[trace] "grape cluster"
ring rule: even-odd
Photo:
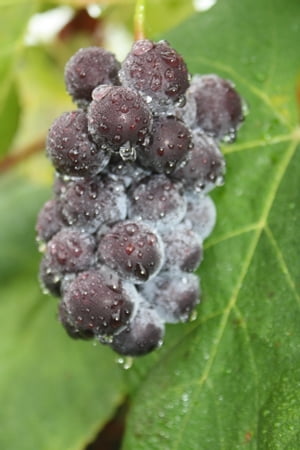
[[[65,112],[55,120],[49,130],[45,149],[56,171],[52,198],[45,203],[38,216],[36,227],[37,236],[43,256],[40,266],[40,280],[44,290],[60,298],[57,315],[67,333],[74,339],[97,339],[122,355],[137,356],[149,353],[162,343],[166,323],[184,322],[189,320],[201,296],[198,276],[193,273],[203,259],[203,241],[212,231],[216,218],[216,209],[208,193],[215,187],[223,183],[225,162],[219,147],[220,141],[233,141],[244,117],[242,101],[231,82],[214,75],[190,76],[183,58],[165,41],[155,42],[146,39],[135,42],[130,52],[121,65],[114,55],[102,48],[92,47],[81,49],[67,62],[65,72],[66,88],[78,107],[75,111]]]

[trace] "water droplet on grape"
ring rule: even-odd
[[[182,96],[179,96],[176,102],[176,106],[180,108],[184,107],[186,103],[186,99],[185,95],[180,95]]]
[[[136,150],[133,146],[132,147],[128,141],[127,143],[121,146],[119,150],[119,153],[123,161],[135,161],[136,157]]]

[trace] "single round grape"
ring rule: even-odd
[[[207,238],[211,233],[215,225],[216,221],[216,209],[215,205],[213,201],[210,197],[206,195],[204,196],[198,193],[190,192],[186,194],[187,204],[187,210],[185,218],[185,224],[199,236],[203,240]]]
[[[98,249],[99,259],[113,269],[117,271],[121,278],[127,279],[134,283],[141,283],[146,281],[156,275],[162,266],[164,259],[164,247],[160,237],[152,228],[140,222],[124,221],[116,224],[105,234],[101,238]]]
[[[76,229],[68,228],[62,228],[47,244],[47,245],[42,265],[44,274],[42,280],[46,286],[52,282],[55,285],[60,282],[64,274],[74,273],[88,269],[95,261],[95,240],[93,236],[88,233]]]
[[[95,143],[90,139],[87,126],[87,120],[86,115],[83,111],[77,110],[78,111],[65,112],[55,120],[48,132],[46,147],[47,154],[56,170],[62,174],[75,177],[82,177],[94,175],[100,172],[109,163],[109,154],[102,149],[97,147]]]
[[[189,152],[192,148],[192,142],[190,130],[185,125],[174,117],[167,117],[161,116],[154,121],[151,137],[151,140],[149,144],[140,148],[138,152],[138,158],[140,163],[145,167],[153,170],[156,172],[169,174],[175,170],[177,166],[185,160]]]
[[[193,148],[189,153],[189,158],[186,164],[173,172],[172,177],[183,182],[184,186],[189,190],[201,192],[207,192],[211,190],[216,186],[223,184],[225,169],[225,160],[215,141],[211,138],[198,131],[193,133]]]
[[[195,121],[193,126],[200,127],[207,134],[219,140],[222,139],[227,142],[231,142],[235,140],[237,129],[244,119],[243,108],[243,103],[232,82],[222,78],[214,74],[202,75],[204,76],[197,75],[192,78],[191,84],[186,94],[187,98],[187,102],[196,103]]]
[[[125,193],[123,184],[105,177],[105,178],[96,177],[91,179],[74,181],[69,182],[65,190],[60,199],[61,203],[61,210],[62,216],[68,225],[83,228],[92,232],[105,223],[112,223],[125,219],[127,212],[127,198]]]
[[[105,148],[106,146],[117,152],[121,146],[130,148],[143,143],[150,130],[152,122],[151,113],[146,103],[143,99],[136,91],[120,86],[100,86],[94,90],[92,95],[93,99],[88,110],[88,127],[94,141]],[[133,155],[131,159],[135,159]]]
[[[177,267],[185,272],[192,272],[197,269],[203,257],[203,253],[202,242],[198,235],[191,230],[189,226],[184,223],[182,223],[172,228],[167,230],[161,234],[162,239],[165,246],[165,261],[163,269],[168,269],[171,267]]]
[[[152,100],[156,103],[160,104],[178,101],[182,97],[189,85],[189,76],[186,65],[182,57],[165,41],[154,42],[146,39],[136,41],[133,45],[131,50],[122,64],[119,75],[122,85],[135,89],[146,97],[150,105]]]
[[[114,336],[111,346],[113,350],[122,355],[131,356],[141,356],[149,353],[159,347],[162,343],[165,331],[163,322],[155,310],[151,308],[145,303],[141,303],[135,316],[125,329],[115,335]]]
[[[91,100],[92,91],[98,86],[102,84],[119,84],[118,75],[120,64],[116,59],[114,55],[103,48],[92,46],[93,47],[82,48],[77,51],[69,60],[66,64],[65,69],[65,81],[67,90],[75,102],[80,106],[86,106]]]
[[[106,272],[94,269],[79,273],[73,281],[69,283],[63,293],[63,300],[67,313],[67,322],[80,333],[92,332],[96,336],[110,336],[127,325],[135,308],[134,300],[138,295],[133,285],[129,283],[124,283],[114,275],[112,278],[106,276]]]
[[[181,185],[173,182],[164,174],[153,175],[142,180],[132,192],[130,198],[129,215],[130,219],[140,220],[148,222],[158,229],[162,229],[166,227],[170,227],[180,222],[183,218],[186,212],[186,201],[181,191]]]
[[[48,242],[64,225],[61,217],[58,202],[54,199],[49,199],[43,206],[40,211],[38,215],[36,226],[37,239],[41,242]]]
[[[58,311],[58,316],[59,320],[67,333],[71,338],[76,339],[82,339],[86,340],[91,339],[94,337],[94,332],[90,329],[83,329],[79,330],[69,321],[70,319],[65,303],[62,300],[59,304]]]
[[[189,320],[195,307],[200,301],[200,294],[199,279],[195,274],[189,273],[184,273],[177,270],[169,269],[171,270],[162,272],[153,279],[141,286],[141,293],[156,310],[164,321],[167,323],[185,322]]]

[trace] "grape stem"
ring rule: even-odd
[[[137,0],[136,2],[134,18],[134,39],[137,40],[145,39],[144,24],[145,26],[145,0]]]
[[[45,149],[45,137],[42,137],[33,142],[26,146],[17,150],[13,153],[8,155],[0,160],[0,173],[6,172],[15,166],[28,158],[33,155]]]

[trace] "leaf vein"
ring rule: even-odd
[[[299,307],[300,307],[300,296],[297,290],[295,281],[294,281],[284,257],[280,248],[269,226],[267,225],[266,224],[265,230],[271,244],[275,251],[279,265],[282,271],[282,272],[286,279],[289,286],[293,292],[294,294]]]
[[[256,222],[239,228],[230,232],[225,233],[222,235],[214,239],[210,239],[205,245],[204,243],[204,248],[205,250],[209,248],[213,247],[225,241],[242,235],[250,232],[256,230],[261,227],[261,223],[260,222]]]
[[[286,142],[292,140],[293,138],[293,134],[289,134],[285,135],[281,135],[275,136],[271,138],[265,139],[259,139],[257,140],[244,142],[240,144],[233,144],[227,147],[227,146],[222,149],[224,155],[234,153],[253,148],[264,147],[267,145],[275,145],[282,142]]]

